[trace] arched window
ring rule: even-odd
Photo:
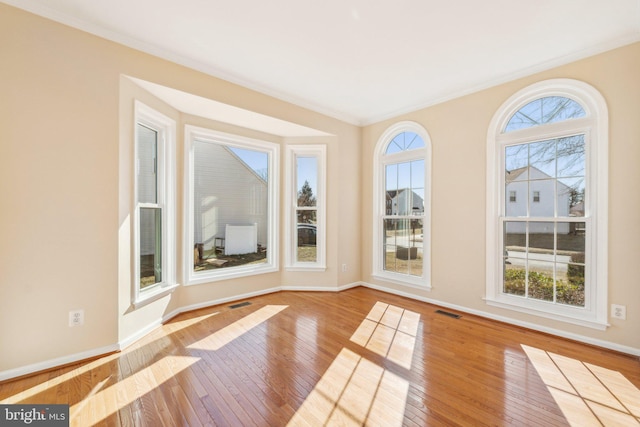
[[[375,181],[374,208],[375,215],[373,256],[374,276],[382,279],[395,281],[424,288],[430,288],[430,191],[431,149],[429,135],[423,127],[413,122],[402,122],[388,128],[380,138],[376,147],[374,162],[374,177]]]
[[[607,209],[607,109],[603,98],[594,88],[579,81],[559,79],[538,83],[522,90],[505,102],[495,115],[488,131],[487,228],[487,301],[491,304],[601,329],[606,326],[607,271],[606,219]]]

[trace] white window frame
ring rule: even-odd
[[[278,195],[279,183],[279,146],[274,143],[189,125],[185,125],[185,190],[184,221],[185,227],[184,236],[184,247],[185,285],[195,285],[247,276],[274,272],[279,270],[278,258],[279,250],[278,238],[279,234],[279,199]],[[195,140],[234,147],[260,151],[269,154],[268,167],[269,174],[268,185],[268,211],[267,258],[265,263],[195,272],[193,268],[194,262],[193,240],[194,232],[194,144]]]
[[[176,184],[175,146],[176,136],[176,122],[139,101],[135,99],[134,106],[134,115],[133,138],[134,143],[133,188],[133,199],[134,203],[133,218],[133,256],[132,299],[135,307],[146,304],[169,293],[178,286],[176,278]],[[144,289],[140,289],[140,210],[148,204],[138,202],[138,173],[139,169],[137,127],[139,123],[158,132],[157,149],[157,202],[148,207],[160,207],[162,211],[161,217],[162,225],[162,281]]]
[[[372,276],[377,279],[425,290],[431,290],[431,194],[432,149],[430,136],[425,128],[418,123],[411,121],[404,121],[393,124],[385,130],[378,140],[374,152],[373,163],[373,203],[374,221],[372,233],[373,241],[372,255],[373,259],[373,269]],[[384,255],[381,250],[384,244],[383,227],[383,220],[386,215],[386,200],[385,171],[386,165],[404,162],[419,159],[424,159],[425,170],[424,177],[424,204],[425,208],[423,222],[423,275],[419,277],[400,273],[391,272],[384,269]],[[424,148],[399,152],[385,155],[387,147],[394,137],[403,132],[413,132],[420,136],[426,144]]]
[[[325,191],[326,185],[326,146],[319,144],[312,145],[287,145],[286,150],[286,168],[285,172],[286,186],[285,202],[287,207],[285,214],[285,223],[288,225],[285,230],[285,268],[290,271],[326,271],[326,195]],[[314,190],[316,199],[316,262],[297,262],[297,255],[297,203],[297,157],[315,157],[317,161],[317,186]]]
[[[607,327],[608,232],[608,112],[605,100],[597,90],[583,82],[570,79],[554,79],[537,83],[523,89],[511,96],[496,112],[488,128],[487,145],[487,203],[486,228],[487,232],[486,263],[486,304],[601,330]],[[502,214],[505,201],[504,164],[504,149],[506,145],[546,140],[578,133],[585,134],[586,162],[585,191],[586,195],[585,217],[581,221],[587,224],[585,284],[585,307],[578,307],[523,298],[503,292],[503,243]],[[508,121],[520,108],[532,101],[547,96],[560,96],[570,98],[582,105],[586,113],[584,117],[502,133]]]

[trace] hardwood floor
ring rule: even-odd
[[[436,313],[436,306],[364,288],[356,288],[338,293],[304,292],[282,292],[249,299],[250,304],[233,309],[227,305],[198,310],[180,315],[124,351],[95,360],[0,384],[0,403],[69,403],[72,425],[143,426],[279,426],[364,425],[389,426],[432,426],[535,425],[539,426],[640,425],[640,359],[464,314],[459,319]]]

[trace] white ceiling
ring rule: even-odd
[[[359,125],[368,124],[626,44],[640,40],[640,0],[457,0],[226,0],[0,0],[12,5],[299,105]]]

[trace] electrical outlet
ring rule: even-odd
[[[342,272],[347,272],[347,264],[345,263],[346,264],[342,264]]]
[[[614,318],[622,320],[626,320],[626,306],[622,305],[612,304],[611,307],[611,317]]]
[[[82,309],[78,309],[80,310],[75,310],[69,311],[69,327],[82,326],[84,323],[84,310]]]

